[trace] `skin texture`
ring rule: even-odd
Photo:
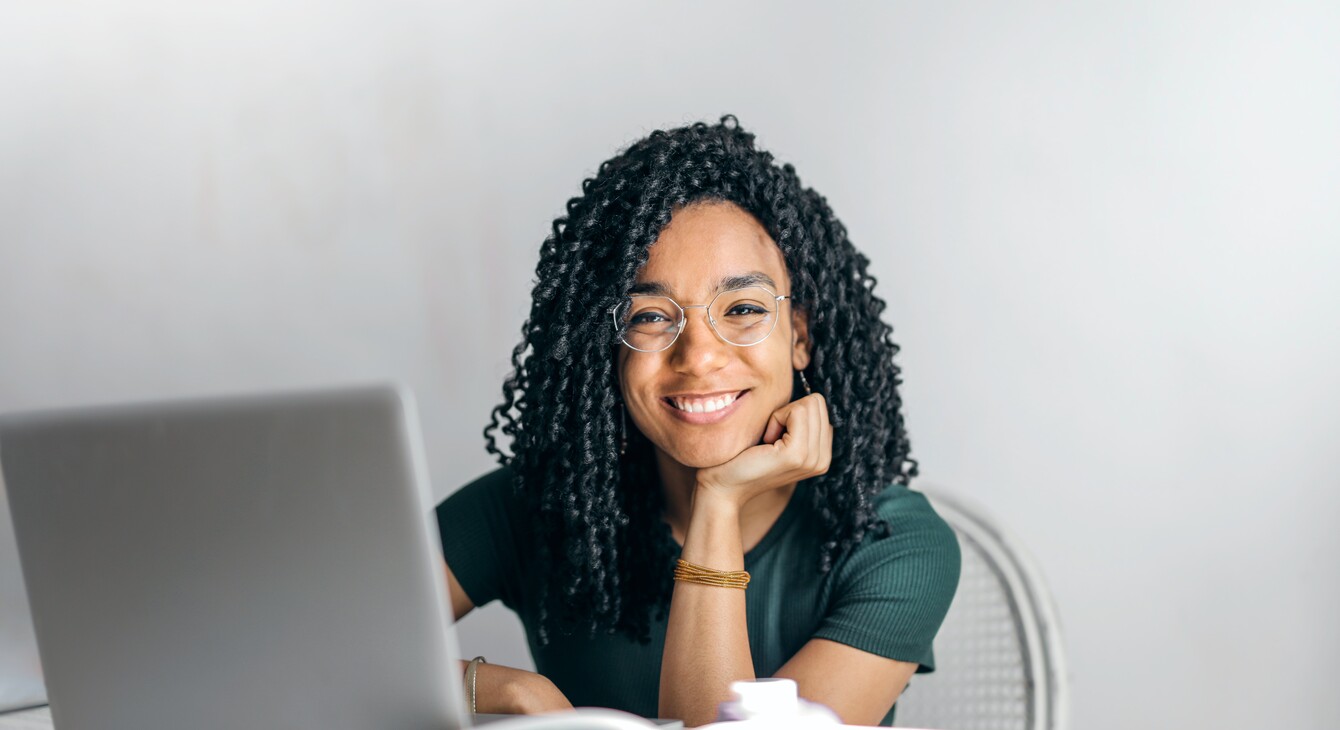
[[[817,393],[792,401],[793,371],[809,366],[811,345],[806,313],[783,301],[777,327],[765,341],[749,348],[727,344],[707,324],[705,309],[688,309],[685,328],[671,348],[651,354],[620,346],[617,358],[618,387],[633,425],[652,443],[664,493],[664,517],[686,560],[720,570],[743,570],[744,553],[759,542],[782,512],[800,480],[827,473],[831,463],[834,433],[824,395]],[[730,681],[754,678],[745,617],[746,591],[676,582],[671,600],[663,660],[659,714],[694,726],[713,721],[718,703],[729,698]],[[636,280],[639,285],[656,282],[681,305],[708,304],[724,277],[761,272],[775,282],[774,294],[791,294],[791,278],[779,248],[756,218],[732,203],[708,202],[680,208],[658,238]],[[849,724],[873,724],[881,720],[915,670],[916,664],[886,659],[836,642],[812,639],[775,675],[795,679],[802,697],[830,706]],[[538,674],[492,665],[480,665],[477,675],[480,712],[541,712],[571,707],[552,683]],[[729,417],[715,424],[691,424],[677,418],[662,400],[669,393],[711,393],[749,389]],[[447,567],[453,609],[458,619],[473,607]]]

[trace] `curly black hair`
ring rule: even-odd
[[[564,630],[619,632],[646,643],[652,618],[664,619],[672,586],[673,557],[677,548],[662,517],[664,500],[650,442],[629,425],[627,453],[620,455],[621,406],[615,373],[618,341],[607,312],[627,295],[659,235],[677,210],[695,203],[730,201],[756,217],[780,248],[792,279],[793,302],[809,316],[812,358],[806,377],[826,397],[834,430],[830,472],[812,480],[813,511],[824,534],[818,569],[825,571],[869,533],[885,535],[889,527],[875,516],[871,500],[891,483],[905,484],[917,473],[903,419],[892,329],[880,319],[886,305],[875,293],[867,258],[856,250],[823,196],[803,186],[791,164],[778,164],[730,114],[712,126],[702,122],[652,133],[600,165],[596,175],[581,182],[582,195],[570,199],[541,247],[531,310],[511,359],[513,368],[484,432],[488,451],[510,470],[538,529],[541,585],[539,639],[545,644],[555,619]],[[499,432],[512,440],[510,456],[497,445]]]

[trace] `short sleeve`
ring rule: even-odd
[[[513,472],[505,468],[499,468],[463,486],[436,506],[436,515],[445,561],[474,605],[480,607],[498,598],[514,609],[519,599],[521,537],[524,531],[515,524],[520,514],[519,499],[514,493]]]
[[[869,536],[837,566],[829,606],[815,636],[842,643],[887,658],[919,664],[918,673],[934,671],[932,642],[944,619],[957,588],[961,564],[960,548],[955,534],[921,494],[893,484],[877,501],[877,514],[888,521],[891,529],[888,537]]]

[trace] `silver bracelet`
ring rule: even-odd
[[[483,663],[487,663],[483,656],[477,656],[468,663],[465,675],[465,680],[468,690],[472,715],[477,714],[476,691],[476,672],[478,664]]]

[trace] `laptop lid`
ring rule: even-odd
[[[417,425],[409,395],[389,386],[334,391],[77,410],[0,418],[0,456],[55,725],[65,730],[96,728],[456,728],[466,725],[455,646]]]

